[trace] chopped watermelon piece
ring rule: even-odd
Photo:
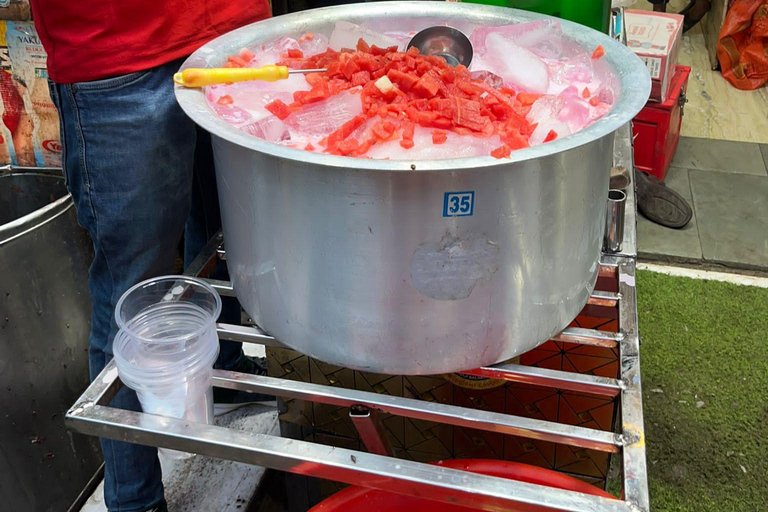
[[[337,148],[342,154],[347,155],[358,149],[359,145],[358,141],[353,138],[349,138],[342,141],[338,144]]]
[[[555,140],[558,136],[557,132],[553,131],[555,130],[550,130],[544,140],[545,143]]]
[[[434,130],[432,133],[432,138],[433,144],[442,144],[446,142],[447,140],[447,132],[443,130]]]
[[[511,153],[512,149],[507,145],[505,144],[495,149],[491,152],[491,156],[498,159],[505,158],[509,157]]]
[[[334,63],[329,63],[326,67],[326,75],[329,76],[334,76],[342,73],[342,64],[339,62],[332,62]]]
[[[305,147],[304,149],[307,151],[314,151],[315,149],[315,147],[310,143],[308,143]]]
[[[304,57],[303,53],[301,50],[297,49],[289,49],[286,53],[286,57],[293,59],[300,59]]]
[[[414,74],[410,73],[405,73],[401,71],[395,69],[391,69],[387,72],[387,76],[391,82],[398,85],[403,91],[408,91],[419,81],[419,77]]]
[[[230,64],[230,66],[224,66],[227,67],[237,67],[239,68],[246,67],[247,63],[247,62],[240,57],[236,56],[232,55],[234,56],[229,56],[227,59],[227,64]]]
[[[301,90],[303,91],[298,91],[294,92],[293,97],[295,102],[301,104],[305,103],[304,102],[304,98],[309,94],[309,91],[305,91]]]
[[[509,133],[503,139],[506,144],[513,150],[522,149],[529,147],[528,138],[527,136],[523,136],[520,132],[516,131]]]
[[[352,75],[350,82],[353,87],[364,85],[371,81],[371,74],[367,71],[362,70],[357,72]]]
[[[240,58],[247,63],[251,61],[256,55],[254,52],[247,48],[244,48],[240,51],[239,56]]]
[[[281,120],[286,119],[292,112],[289,106],[282,101],[277,99],[270,103],[265,106],[266,109]]]
[[[360,38],[357,43],[357,44],[356,48],[358,52],[367,53],[369,53],[371,49],[369,45],[361,38]]]
[[[596,97],[592,97],[591,99],[590,97],[589,104],[592,106],[598,106],[599,102],[599,99]]]
[[[408,123],[404,126],[403,131],[402,138],[405,140],[413,140],[415,129],[415,124],[413,123]]]
[[[538,94],[526,93],[522,92],[517,95],[516,99],[523,105],[528,106],[526,105],[531,105],[543,95]]]
[[[234,100],[233,99],[230,95],[222,95],[216,102],[220,105],[224,105],[224,106],[233,104]]]
[[[314,40],[314,34],[311,32],[307,32],[299,38],[298,42],[301,43]]]
[[[414,144],[413,140],[407,139],[402,139],[399,144],[405,149],[409,149],[413,148],[415,144]]]
[[[455,108],[452,113],[453,121],[456,126],[463,126],[474,131],[482,131],[485,125],[488,120],[481,115],[481,104],[475,101],[464,99],[459,97],[455,97]]]
[[[361,125],[366,121],[366,116],[357,116],[343,125],[338,129],[329,135],[327,143],[329,148],[333,148],[340,142],[345,139],[350,135]]]
[[[354,74],[360,71],[360,67],[355,60],[350,59],[343,65],[342,72],[347,79],[350,80]]]
[[[313,103],[328,98],[330,94],[328,83],[322,80],[303,96],[302,102],[306,104]]]
[[[605,55],[605,51],[602,45],[598,45],[595,49],[591,57],[593,59],[598,59]]]
[[[431,76],[425,73],[418,81],[413,87],[413,91],[417,94],[423,97],[430,98],[435,96],[440,89],[440,84]]]

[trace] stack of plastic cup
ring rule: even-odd
[[[120,330],[114,341],[114,356],[120,378],[125,385],[136,391],[144,412],[203,423],[211,423],[213,419],[212,370],[219,351],[219,346],[215,323],[221,311],[221,300],[216,291],[203,281],[183,276],[166,276],[145,281],[128,290],[117,303],[115,315]],[[191,455],[182,452],[160,449],[169,458],[184,458]]]

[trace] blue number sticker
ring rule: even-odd
[[[443,217],[453,217],[472,216],[474,212],[474,191],[464,191],[462,192],[447,192],[444,194]]]

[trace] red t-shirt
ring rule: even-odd
[[[31,0],[36,29],[48,55],[48,69],[50,78],[59,83],[69,83],[96,80],[143,70],[166,63],[189,54],[207,42],[234,29],[270,16],[268,0]]]

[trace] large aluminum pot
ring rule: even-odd
[[[259,325],[287,345],[322,361],[368,371],[395,374],[431,374],[464,370],[509,359],[540,344],[567,326],[583,307],[596,282],[606,208],[614,131],[631,120],[648,98],[651,80],[643,64],[633,53],[604,34],[562,20],[564,34],[589,48],[604,45],[607,61],[618,71],[620,96],[611,113],[582,132],[545,145],[514,152],[510,161],[484,157],[437,161],[377,161],[328,156],[275,145],[246,135],[218,118],[207,105],[200,90],[176,88],[177,100],[189,116],[212,134],[229,269],[238,298]],[[260,22],[222,36],[195,52],[181,67],[215,67],[242,47],[308,31],[329,35],[338,19],[406,30],[447,23],[468,33],[475,27],[541,19],[545,16],[509,9],[448,2],[383,2],[341,6],[297,13]],[[452,216],[445,210],[456,207],[467,216]]]
[[[92,256],[92,247],[86,232],[77,226],[73,203],[59,171],[56,175],[40,172],[9,172],[0,168],[0,408],[3,418],[0,423],[0,509],[9,511],[52,512],[67,510],[101,465],[101,455],[98,439],[68,432],[64,425],[64,414],[89,384],[88,359],[91,301],[88,289],[88,269]]]

